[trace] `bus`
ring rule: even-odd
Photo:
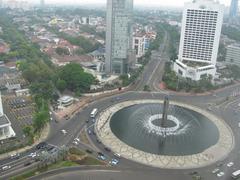
[[[96,114],[98,113],[98,109],[96,108],[94,108],[91,113],[90,116],[91,118],[95,118]]]
[[[240,177],[240,170],[238,170],[232,173],[232,178],[235,179]]]

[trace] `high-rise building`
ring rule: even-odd
[[[133,0],[107,0],[107,18],[106,41],[106,51],[105,70],[107,74],[122,74],[127,72],[129,67],[133,51],[132,50],[132,27],[133,5]]]
[[[135,34],[133,37],[133,48],[135,51],[137,59],[138,58],[142,57],[145,53],[145,34],[138,33],[140,34]]]
[[[178,58],[174,64],[174,71],[179,75],[183,77],[191,79],[197,81],[206,76],[210,75],[214,78],[216,71],[216,63],[219,43],[221,32],[222,24],[223,22],[224,6],[218,3],[213,0],[194,0],[193,2],[185,4],[183,13],[182,24],[181,37],[180,41],[179,54]]]
[[[40,6],[43,8],[45,5],[45,0],[40,0]]]
[[[240,44],[232,44],[234,45],[229,45],[227,48],[227,50],[225,62],[227,64],[236,65],[240,67]]]
[[[238,0],[232,0],[231,3],[229,15],[231,18],[234,18],[238,16]]]

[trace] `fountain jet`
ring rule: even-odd
[[[161,127],[166,128],[167,127],[167,123],[166,123],[168,116],[167,118],[168,114],[169,104],[169,100],[168,96],[165,96],[164,101],[163,111],[162,115],[161,124],[160,122],[161,126]]]

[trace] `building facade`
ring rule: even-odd
[[[227,64],[236,65],[240,67],[240,44],[235,44],[233,45],[229,45],[227,48],[227,52],[225,62]]]
[[[138,58],[142,57],[145,53],[145,35],[144,35],[138,34],[140,35],[134,35],[133,38],[133,49],[134,49],[136,54],[136,58]]]
[[[45,0],[40,0],[40,5],[43,9],[45,5]]]
[[[133,5],[133,0],[107,0],[107,18],[106,41],[106,53],[105,66],[105,70],[107,74],[122,74],[127,72],[130,65],[129,56],[133,53],[132,48],[132,27]]]
[[[219,43],[221,32],[222,24],[223,22],[224,6],[218,3],[213,0],[196,0],[192,2],[185,4],[183,13],[181,35],[179,50],[179,54],[178,58],[174,64],[174,70],[177,74],[183,76],[181,77],[189,78],[196,81],[200,80],[202,77],[210,75],[214,78],[216,71],[216,63]]]
[[[238,0],[232,0],[231,3],[230,7],[229,16],[232,18],[236,18],[238,15]]]
[[[17,136],[16,135],[14,131],[11,126],[11,123],[7,116],[4,114],[3,109],[2,103],[1,92],[0,93],[0,140],[3,140],[13,137]]]

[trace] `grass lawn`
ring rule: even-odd
[[[77,162],[81,165],[103,165],[106,164],[102,162],[97,159],[93,158],[94,157],[87,156],[87,157]]]
[[[86,155],[86,153],[74,147],[73,147],[69,149],[69,153],[72,154],[82,156]]]
[[[49,170],[57,169],[63,167],[67,167],[76,166],[80,165],[74,162],[68,161],[60,161],[54,164],[52,164],[47,167],[45,167],[37,169],[32,170],[15,177],[11,178],[11,180],[23,180],[38,174]]]

